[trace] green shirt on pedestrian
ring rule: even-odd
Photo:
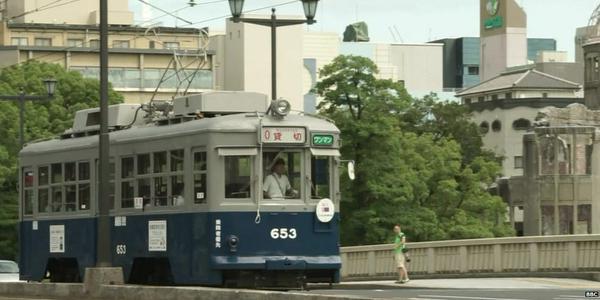
[[[396,235],[395,240],[395,250],[394,248],[395,253],[402,253],[406,246],[405,247],[405,243],[402,242],[402,238],[406,237],[404,236],[406,235],[402,232],[400,232],[400,233]]]

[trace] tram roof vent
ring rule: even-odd
[[[117,130],[129,127],[129,126],[143,124],[143,119],[141,115],[136,118],[136,113],[139,113],[137,108],[140,108],[140,104],[118,104],[109,106],[108,111],[108,127],[112,130]],[[99,131],[100,127],[100,112],[99,108],[91,108],[78,111],[75,114],[73,125],[71,129],[66,130],[64,136],[73,135],[77,136],[82,133],[91,133]]]
[[[199,113],[218,114],[228,114],[250,112],[263,112],[267,110],[269,103],[267,95],[253,92],[231,91],[215,91],[178,97],[173,100],[173,115],[178,116],[195,115]]]

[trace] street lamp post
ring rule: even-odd
[[[229,3],[233,22],[237,23],[241,22],[270,27],[271,31],[271,76],[272,100],[277,100],[277,94],[276,53],[276,28],[286,26],[303,24],[305,23],[310,25],[316,23],[315,18],[317,6],[319,0],[301,0],[302,2],[306,19],[305,20],[293,19],[277,19],[275,13],[275,8],[272,9],[272,14],[270,19],[252,18],[241,17],[244,3],[245,0],[229,0]]]
[[[24,90],[21,87],[19,95],[0,95],[0,100],[13,101],[18,101],[19,105],[19,140],[20,148],[21,150],[25,143],[24,130],[24,119],[25,101],[33,101],[48,100],[54,97],[56,83],[57,81],[53,79],[45,79],[44,83],[46,86],[47,95],[42,96],[40,95],[26,95]]]

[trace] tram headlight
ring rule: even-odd
[[[239,239],[238,237],[234,235],[230,235],[228,238],[228,244],[231,252],[236,252],[239,243]]]
[[[281,117],[287,116],[291,109],[291,105],[288,101],[283,99],[278,99],[280,100],[274,100],[271,104],[271,109],[274,115]]]

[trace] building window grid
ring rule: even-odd
[[[28,38],[26,37],[12,37],[11,40],[11,44],[14,46],[27,46],[28,44]]]
[[[84,41],[83,39],[69,38],[71,39],[67,39],[67,46],[70,47],[84,47]]]
[[[523,156],[515,156],[514,159],[514,168],[517,169],[523,169]]]
[[[144,69],[111,67],[109,70],[109,80],[115,88],[155,89],[166,69],[148,68]],[[191,89],[211,89],[213,82],[212,70],[200,70],[195,75],[190,86]],[[99,67],[71,67],[71,70],[79,72],[84,78],[99,79]],[[178,84],[173,70],[169,70],[165,77],[172,77],[161,84],[161,88],[168,89],[176,89]],[[181,76],[191,76],[194,70],[185,70]]]
[[[115,48],[130,48],[130,41],[128,40],[114,40],[112,44],[112,47]]]
[[[35,38],[34,41],[34,45],[37,46],[52,46],[52,39],[50,38]]]
[[[90,39],[88,43],[90,48],[99,48],[100,44],[100,40],[98,39]]]
[[[184,150],[181,149],[166,151],[158,151],[151,153],[146,153],[129,156],[125,156],[121,158],[121,174],[120,178],[121,192],[121,208],[134,208],[134,197],[143,197],[143,207],[155,207],[178,206],[184,204],[185,185],[184,180]]]
[[[164,42],[163,45],[164,45],[164,49],[169,49],[176,50],[180,48],[180,43],[178,42]]]

